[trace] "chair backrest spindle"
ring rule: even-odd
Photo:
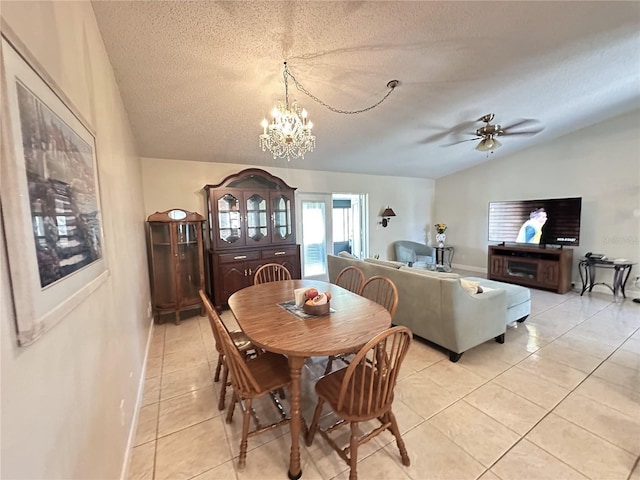
[[[269,263],[258,268],[254,275],[254,284],[259,284],[277,281],[291,280],[291,275],[288,269],[281,264]]]
[[[397,380],[399,370],[408,350],[412,336],[411,330],[400,325],[389,329],[379,334],[366,344],[358,353],[347,368],[342,382],[337,404],[338,410],[344,410],[353,415],[365,417],[375,416],[378,412],[382,412],[393,402],[393,393]]]
[[[364,273],[358,268],[354,266],[349,266],[341,270],[338,275],[336,279],[336,285],[340,286],[354,293],[359,293],[365,280]]]
[[[378,276],[373,276],[364,283],[360,291],[360,295],[384,306],[389,312],[392,319],[397,308],[398,298],[398,292],[394,283],[386,277]]]

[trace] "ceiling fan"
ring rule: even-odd
[[[474,138],[463,140],[446,145],[444,146],[449,146],[468,141],[481,140],[475,148],[479,151],[491,153],[503,144],[495,137],[522,135],[530,136],[541,132],[544,128],[539,121],[532,119],[521,119],[507,126],[503,126],[496,124],[491,124],[494,118],[494,113],[489,113],[476,120],[486,124],[476,129],[474,133],[470,133]],[[527,130],[515,130],[526,125],[535,125],[534,128]]]

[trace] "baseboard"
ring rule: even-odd
[[[151,344],[154,326],[154,320],[152,316],[147,342],[141,374],[138,386],[137,398],[134,406],[134,410],[125,453],[121,470],[120,480],[126,480],[128,477],[129,469],[134,441],[137,430],[139,418],[139,414],[143,398],[147,364],[148,360],[148,356]]]
[[[458,264],[452,264],[452,269],[457,270],[455,269],[470,271],[480,273],[487,274],[487,269],[482,267],[473,266]]]

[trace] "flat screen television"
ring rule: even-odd
[[[572,198],[506,201],[489,202],[488,241],[493,242],[538,245],[559,245],[578,246],[580,237],[581,203],[581,197]]]

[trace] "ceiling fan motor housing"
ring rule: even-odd
[[[477,129],[476,132],[477,135],[483,137],[493,135],[503,135],[504,133],[500,125],[491,125],[489,124],[484,126]]]

